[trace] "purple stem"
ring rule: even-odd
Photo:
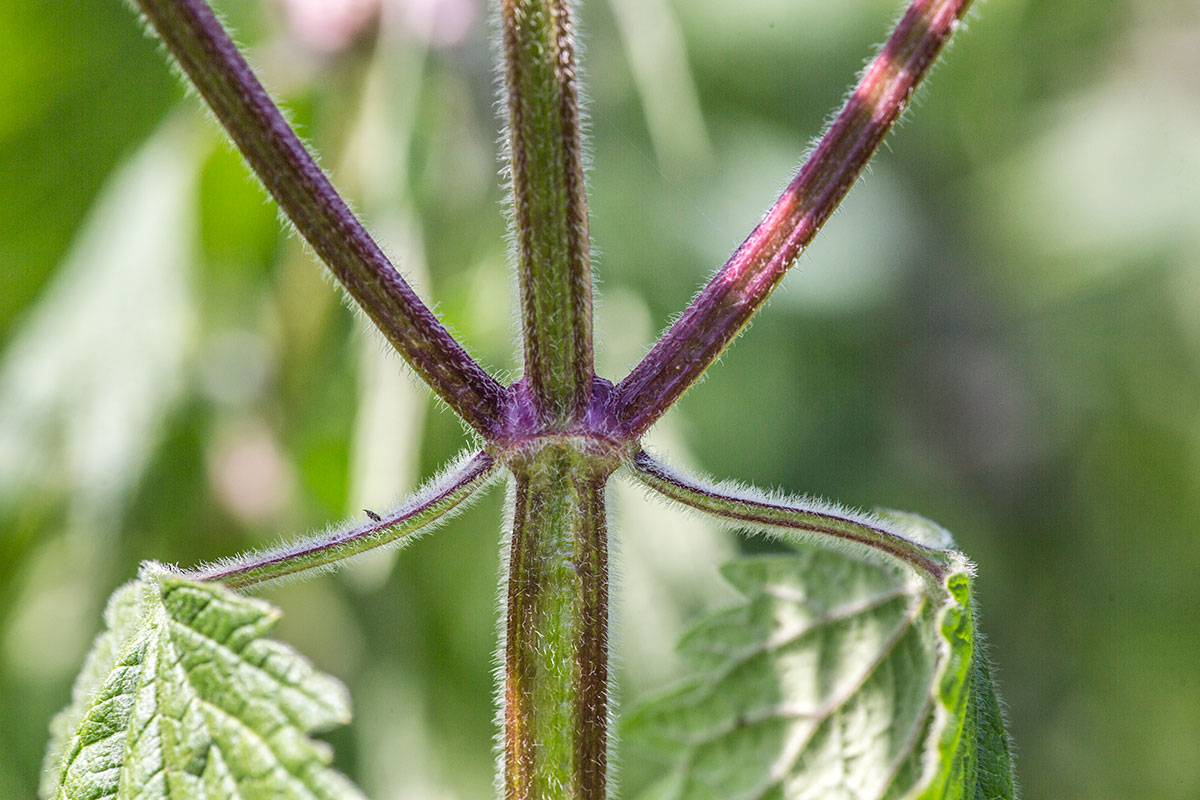
[[[648,354],[617,387],[616,414],[631,436],[638,437],[700,377],[752,318],[855,181],[967,9],[972,0],[914,0],[818,147],[765,217]]]
[[[504,414],[507,392],[464,350],[411,289],[342,200],[278,110],[204,0],[136,0],[153,26],[228,132],[260,179],[299,231],[359,305],[418,374],[461,418],[486,437],[494,432]]]
[[[946,552],[930,548],[899,533],[885,528],[877,518],[846,511],[839,512],[820,506],[807,507],[757,498],[707,485],[681,476],[642,451],[633,456],[632,466],[635,477],[654,490],[675,501],[727,521],[746,525],[751,528],[779,529],[822,536],[867,547],[875,551],[885,553],[913,567],[940,584],[947,574]]]
[[[496,462],[490,454],[480,451],[423,488],[410,500],[394,510],[383,514],[368,513],[369,521],[346,530],[338,530],[315,537],[189,571],[186,576],[196,580],[220,582],[233,589],[241,589],[261,583],[277,580],[309,570],[328,568],[331,564],[427,530],[431,525],[444,521],[492,477]]]

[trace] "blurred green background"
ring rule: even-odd
[[[708,473],[869,506],[909,509],[945,524],[979,565],[984,621],[1007,701],[1025,798],[1200,798],[1200,81],[1200,6],[1188,1],[993,0],[980,5],[897,132],[755,325],[649,437],[653,448]],[[458,422],[434,404],[332,288],[132,17],[118,0],[0,3],[0,424],[0,797],[33,797],[49,718],[64,703],[107,596],[144,558],[189,565],[391,504],[467,444]],[[603,374],[617,380],[770,205],[899,9],[893,0],[593,0],[582,9],[593,154],[590,176]],[[490,22],[480,0],[226,0],[219,5],[277,97],[389,252],[486,365],[516,376]],[[331,735],[340,763],[375,799],[492,797],[495,604],[502,489],[455,522],[399,554],[368,557],[344,573],[269,591],[287,613],[278,632],[351,686],[356,723]],[[618,485],[613,493],[620,557],[616,638],[623,701],[667,681],[679,671],[669,646],[691,614],[730,599],[714,568],[744,545]],[[651,772],[635,753],[620,753],[622,796],[633,797]]]

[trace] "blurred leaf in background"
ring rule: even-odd
[[[1193,2],[983,2],[897,133],[751,331],[651,434],[669,451],[690,448],[696,468],[864,505],[911,509],[947,525],[981,568],[979,588],[1018,751],[1025,798],[1200,797],[1200,580],[1200,262],[1199,11]],[[191,565],[393,501],[457,452],[464,436],[341,299],[194,99],[184,93],[123,2],[0,0],[0,204],[0,518],[0,797],[32,797],[50,720],[100,623],[100,603],[147,558]],[[582,7],[593,154],[589,179],[600,291],[601,374],[618,379],[769,206],[899,8],[893,0],[592,0]],[[255,0],[216,3],[322,162],[408,276],[491,369],[516,375],[490,35],[482,0]],[[492,794],[495,605],[502,496],[498,491],[431,538],[338,575],[270,591],[285,612],[278,634],[350,686],[357,720],[332,736],[342,768],[374,798],[478,798]],[[617,653],[623,698],[666,684],[681,668],[669,645],[698,610],[732,602],[715,569],[738,545],[617,485]],[[655,776],[632,752],[622,758],[622,793],[632,795]]]

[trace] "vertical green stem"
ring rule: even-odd
[[[603,800],[606,792],[607,746],[607,644],[608,588],[604,485],[610,469],[598,467],[575,449],[549,444],[514,469],[515,483],[512,532],[510,545],[505,652],[505,800]]]
[[[592,279],[572,23],[568,0],[504,0],[501,4],[508,118],[508,134],[515,235],[520,282],[526,380],[543,422],[558,426],[569,425],[579,417],[589,401],[593,374],[592,309]]]

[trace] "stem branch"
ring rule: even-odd
[[[411,289],[342,200],[278,110],[204,0],[137,0],[149,21],[222,123],[259,178],[300,232],[357,303],[419,375],[461,418],[486,437],[498,427],[507,401],[505,390],[464,350]]]
[[[638,437],[696,381],[752,318],[855,181],[961,19],[972,0],[914,0],[819,145],[765,217],[648,354],[617,387],[617,414],[631,434]]]
[[[372,549],[406,540],[446,520],[478,495],[497,474],[493,457],[484,451],[461,459],[439,477],[429,482],[411,498],[394,510],[383,514],[369,513],[369,521],[346,530],[338,530],[276,548],[232,558],[187,572],[187,577],[197,580],[220,582],[233,589],[243,589],[259,584],[293,576],[303,572],[328,568],[339,562]]]
[[[911,566],[934,584],[941,585],[950,564],[959,557],[955,551],[933,548],[912,539],[900,530],[893,530],[888,521],[875,515],[861,514],[833,506],[796,499],[766,500],[765,495],[753,496],[744,490],[712,485],[683,476],[663,465],[643,451],[633,456],[630,472],[641,483],[670,499],[713,516],[728,524],[806,535],[826,545],[832,540],[859,545],[895,558]]]

